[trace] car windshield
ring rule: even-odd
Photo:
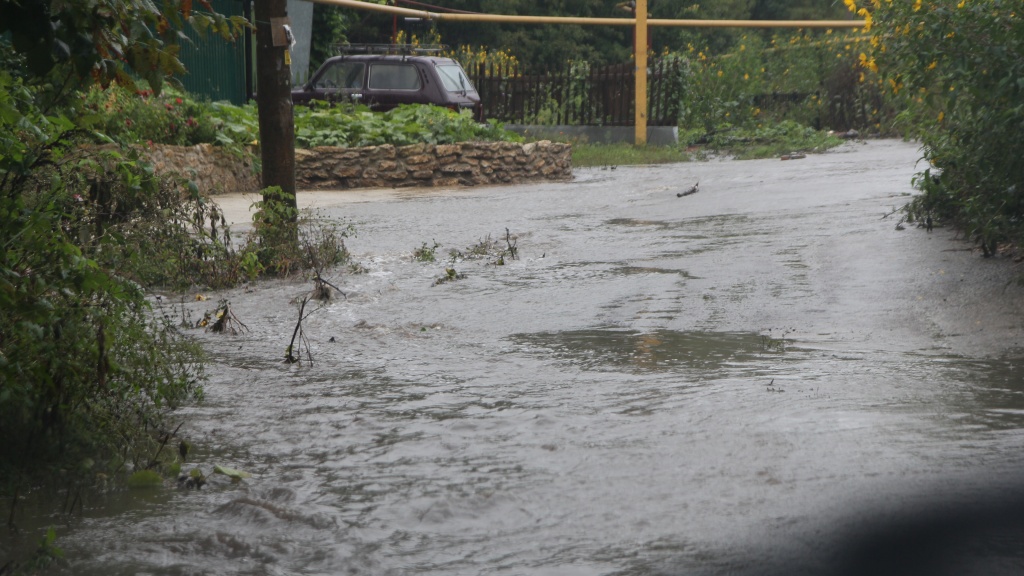
[[[471,82],[459,64],[438,64],[436,67],[445,89],[450,92],[458,92],[475,91]]]
[[[361,88],[362,84],[363,72],[365,67],[363,63],[355,62],[341,61],[330,66],[315,82],[314,88],[324,89],[347,88]]]

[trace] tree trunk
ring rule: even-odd
[[[262,185],[264,189],[274,186],[279,186],[291,208],[296,208],[294,129],[291,96],[291,74],[286,52],[290,48],[287,44],[275,46],[272,22],[287,16],[287,0],[255,0],[255,13],[257,45],[256,57],[257,79],[257,99],[262,169]],[[278,196],[265,194],[264,202],[279,201]],[[284,36],[283,31],[279,30],[277,36],[280,45]]]

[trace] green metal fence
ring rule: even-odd
[[[201,37],[190,29],[186,32],[192,42],[182,42],[180,58],[187,70],[187,74],[180,78],[186,90],[200,97],[206,97],[213,101],[227,100],[235,104],[245,103],[251,90],[251,72],[247,75],[250,58],[246,58],[248,49],[251,44],[245,37],[240,37],[233,42],[226,41],[214,34],[208,33]],[[249,0],[210,0],[214,10],[227,16],[240,16],[247,15],[246,6]]]

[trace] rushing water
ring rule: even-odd
[[[940,542],[948,557],[924,572],[1018,573],[1024,567],[1023,520],[989,535],[964,518],[1019,511],[1024,432],[1021,324],[1024,292],[1009,261],[980,259],[946,231],[894,230],[895,220],[880,217],[905,201],[918,152],[910,144],[880,141],[798,161],[723,162],[579,171],[573,183],[460,190],[314,196],[323,214],[353,222],[359,234],[347,242],[369,273],[332,276],[345,293],[302,323],[313,365],[281,363],[298,315],[295,300],[311,287],[302,281],[258,283],[184,306],[194,319],[225,297],[250,331],[234,336],[195,333],[211,352],[211,377],[204,402],[181,411],[193,463],[207,470],[218,464],[253,472],[253,477],[236,484],[216,475],[201,491],[124,492],[89,499],[59,538],[73,574],[551,574],[854,573],[863,534],[948,521],[974,530]],[[454,267],[467,278],[435,286],[452,248],[464,252],[487,236],[504,244],[506,227],[516,238],[520,258],[496,267],[492,258],[455,260]],[[435,264],[413,261],[413,249],[440,242]],[[700,179],[699,194],[675,196]]]

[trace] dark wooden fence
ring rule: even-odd
[[[471,78],[481,97],[483,118],[518,124],[630,126],[634,124],[635,72],[633,63],[594,69],[568,63],[561,71],[540,75],[522,75],[515,66],[481,65],[471,72]],[[648,85],[648,126],[675,126],[678,120],[678,102],[681,71],[679,61],[656,59],[649,62]]]

